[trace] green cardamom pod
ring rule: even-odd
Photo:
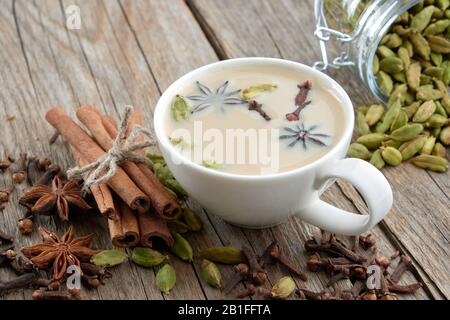
[[[359,143],[352,143],[349,147],[348,152],[348,156],[353,158],[357,158],[365,160],[369,160],[371,157],[371,153],[366,146],[363,145]]]
[[[241,96],[244,100],[251,100],[255,98],[261,94],[265,92],[270,92],[274,91],[277,87],[276,85],[270,84],[261,84],[257,85],[251,86],[242,91]]]
[[[370,158],[370,163],[378,169],[380,170],[385,166],[385,162],[382,157],[380,148],[372,154],[371,160]]]
[[[181,200],[178,197],[178,196],[175,192],[168,188],[169,187],[164,186],[164,188],[166,191],[168,193],[174,198],[178,200]]]
[[[436,100],[442,99],[444,95],[440,90],[434,89],[432,85],[424,85],[422,86],[421,86],[417,89],[416,98],[421,101]]]
[[[392,78],[386,73],[385,72],[380,70],[377,75],[377,83],[380,90],[382,92],[387,96],[389,96],[393,89],[393,85],[394,86]]]
[[[420,85],[421,67],[420,63],[416,62],[415,63],[411,63],[406,71],[406,77],[408,86],[413,90],[417,90],[418,89]]]
[[[426,60],[430,60],[431,49],[429,44],[427,40],[419,33],[415,32],[412,32],[409,37],[410,40],[413,45],[415,53],[419,56]]]
[[[417,111],[421,104],[419,101],[417,101],[407,106],[402,109],[407,115],[409,119],[411,119]]]
[[[427,76],[434,77],[440,79],[442,78],[444,71],[444,69],[439,67],[431,66],[423,70],[425,75],[429,75]]]
[[[430,133],[431,133],[431,135],[437,138],[440,136],[440,131],[441,133],[442,128],[433,128]]]
[[[429,136],[426,140],[421,150],[420,151],[421,154],[425,154],[430,155],[432,152],[434,148],[436,141],[436,137],[432,136]]]
[[[447,63],[445,66],[444,73],[442,77],[442,80],[446,86],[449,86],[450,82],[450,63]],[[444,66],[444,64],[440,64],[443,66]],[[450,28],[449,29],[450,31]]]
[[[175,192],[178,197],[182,199],[187,197],[188,195],[187,193],[181,185],[180,185],[178,181],[173,178],[169,178],[164,181],[163,184],[174,192]]]
[[[446,111],[442,105],[440,101],[435,101],[436,109],[435,114],[436,114],[446,117],[448,116]]]
[[[201,273],[203,278],[207,283],[213,287],[217,288],[221,288],[222,287],[221,282],[221,274],[219,268],[212,262],[206,259],[204,259],[201,264]]]
[[[448,116],[449,115],[450,117],[450,95],[447,94],[445,95],[444,96],[441,101],[440,100],[442,106],[445,110]]]
[[[426,121],[432,116],[436,109],[436,105],[435,105],[434,101],[425,101],[419,108],[413,117],[412,121],[421,123]]]
[[[439,138],[442,143],[446,146],[449,146],[450,144],[450,126],[446,126],[448,127],[443,128],[440,133]]]
[[[164,293],[167,294],[172,290],[176,283],[176,272],[174,268],[170,265],[166,264],[157,272],[156,279],[156,284],[159,290]]]
[[[153,164],[160,163],[158,164],[163,164],[165,165],[166,163],[162,155],[158,153],[153,153],[149,152],[151,153],[147,153],[147,157]]]
[[[110,250],[105,250],[100,252],[96,254],[91,257],[90,262],[98,266],[110,266],[110,267],[118,265],[124,262],[128,257],[127,253],[121,250],[116,249],[112,249]]]
[[[430,35],[425,38],[428,42],[429,46],[433,52],[439,53],[446,54],[450,53],[450,41],[443,37],[434,35]]]
[[[181,259],[185,261],[192,261],[193,259],[193,251],[191,246],[187,240],[178,233],[174,232],[175,233],[172,233],[174,239],[174,243],[170,249],[173,254],[174,254]]]
[[[408,86],[405,84],[399,84],[395,86],[389,98],[387,103],[387,107],[390,108],[398,99],[403,106],[406,96],[406,94],[408,90]]]
[[[441,54],[436,53],[432,52],[430,56],[431,60],[435,66],[439,67],[440,66],[441,66],[443,59],[443,55]]]
[[[420,2],[412,7],[409,11],[410,13],[414,15],[415,14],[419,13],[424,7],[424,1],[420,1]]]
[[[359,106],[358,109],[359,113],[360,112],[365,116],[367,114],[369,107],[370,106]]]
[[[450,10],[445,10],[445,17],[448,19],[450,19]],[[446,0],[441,0],[444,1],[448,1]]]
[[[393,57],[397,55],[391,49],[387,47],[382,45],[377,48],[377,53],[381,60],[382,59],[389,57]]]
[[[382,143],[386,138],[385,134],[379,133],[370,133],[359,137],[356,141],[361,144],[365,146],[370,150],[376,149],[376,148],[380,147]]]
[[[379,71],[379,60],[377,55],[374,55],[373,61],[372,64],[372,70],[373,74],[375,74],[376,75]]]
[[[416,137],[423,131],[423,126],[424,125],[415,123],[416,124],[408,124],[402,127],[397,129],[391,133],[389,137],[392,139],[400,141],[408,141],[415,138]]]
[[[401,110],[401,105],[402,107],[400,100],[396,100],[387,110],[385,114],[383,119],[379,122],[375,128],[376,133],[384,133],[389,130],[393,122]]]
[[[135,263],[140,266],[147,267],[153,267],[159,265],[163,262],[168,259],[168,257],[153,249],[149,248],[135,247],[132,252],[131,256],[131,260]]]
[[[397,48],[401,46],[403,42],[401,37],[396,33],[391,33],[384,45],[385,45],[389,48],[394,49],[392,48]]]
[[[359,110],[358,110],[356,114],[356,129],[360,135],[362,135],[370,133],[370,129],[369,126],[366,121],[364,114]]]
[[[406,83],[406,77],[405,72],[397,72],[399,73],[395,73],[391,75],[394,80],[401,83]]]
[[[411,22],[410,27],[414,29],[419,32],[422,32],[429,24],[433,15],[435,7],[433,6],[428,6],[422,10],[414,16],[411,20]]]
[[[392,31],[396,34],[401,37],[402,41],[402,45],[405,40],[404,38],[408,37],[412,31],[412,29],[410,28],[406,28],[400,25],[395,25],[392,29]]]
[[[443,11],[445,11],[448,7],[449,9],[450,4],[450,0],[436,0],[435,2],[437,7]]]
[[[432,153],[432,155],[443,158],[446,158],[446,149],[441,143],[437,142],[434,146]]]
[[[202,163],[203,166],[207,168],[218,170],[222,168],[222,165],[214,160],[204,160]]]
[[[402,144],[398,150],[401,152],[402,160],[405,161],[411,158],[420,151],[423,147],[427,140],[427,136],[420,136],[416,138],[403,144]]]
[[[448,161],[444,158],[436,156],[423,154],[416,157],[411,160],[411,161],[415,166],[433,171],[440,172],[446,172],[448,168]]]
[[[199,231],[201,230],[203,225],[201,220],[199,216],[196,212],[189,208],[184,208],[183,211],[182,219],[186,224],[192,231]]]
[[[444,95],[448,94],[448,88],[444,83],[443,81],[435,77],[434,79],[433,77],[433,81],[436,89],[442,92],[443,96]]]
[[[384,141],[382,145],[382,146],[387,147],[392,147],[396,149],[400,149],[399,148],[402,144],[402,142],[400,141],[395,140],[391,139]]]
[[[407,49],[403,47],[400,47],[398,50],[397,54],[398,56],[402,61],[405,69],[407,70],[409,67],[411,63],[410,56],[409,58],[409,53]]]
[[[410,40],[405,39],[404,38],[403,43],[401,47],[407,49],[408,53],[410,58],[412,58],[414,54],[414,49],[412,44]],[[408,35],[409,37],[409,32]]]
[[[365,116],[365,120],[369,126],[373,126],[375,124],[380,120],[383,115],[385,110],[383,106],[379,104],[375,104],[370,106]]]
[[[217,247],[212,247],[205,249],[201,251],[200,256],[211,261],[219,263],[228,264],[233,264],[233,265],[246,262],[246,259],[241,249],[235,247],[229,246],[219,246]]]
[[[444,12],[438,8],[436,7],[435,6],[434,11],[432,17],[433,19],[431,20],[438,19],[442,19],[444,16]],[[434,4],[434,0],[432,0],[433,2]],[[429,1],[431,0],[427,0]]]
[[[423,74],[421,74],[420,77],[420,84],[421,86],[428,85],[430,84],[432,79],[431,78],[430,76]]]
[[[403,71],[404,69],[403,61],[399,58],[395,56],[391,56],[383,59],[380,62],[380,69],[387,73],[391,74]]]
[[[433,114],[427,121],[424,125],[428,128],[439,128],[449,124],[449,119],[445,116],[443,116],[439,114]]]
[[[407,124],[409,120],[408,116],[405,111],[400,111],[391,126],[390,129],[391,132]]]
[[[402,161],[402,156],[399,150],[396,149],[392,147],[387,147],[382,150],[382,154],[381,152],[383,158],[386,163],[392,166],[396,166],[400,164]]]
[[[186,101],[179,95],[176,95],[173,101],[172,106],[172,114],[175,121],[186,120],[189,118],[190,113],[189,108]]]
[[[405,105],[409,105],[415,102],[415,97],[411,91],[408,91],[405,96]]]
[[[272,298],[277,299],[285,299],[289,297],[293,292],[294,291],[296,286],[294,281],[291,277],[287,276],[278,280],[276,284],[273,287],[271,291]]]
[[[423,33],[425,36],[432,35],[437,35],[445,31],[450,25],[450,20],[446,19],[442,20],[439,20],[434,23],[430,24],[424,31]]]
[[[178,220],[170,220],[172,221],[167,221],[167,225],[169,229],[172,233],[176,233],[183,234],[189,231],[191,231],[190,227],[186,224],[185,223]]]

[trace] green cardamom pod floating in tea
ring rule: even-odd
[[[219,268],[212,262],[206,259],[205,258],[202,262],[201,267],[202,276],[205,281],[210,285],[213,287],[217,288],[221,288],[222,287],[221,282],[221,274]]]
[[[219,263],[228,264],[233,264],[233,265],[246,262],[246,258],[241,249],[235,247],[229,246],[218,246],[216,247],[212,247],[205,249],[201,251],[200,256],[211,261]]]
[[[100,252],[96,254],[91,257],[90,262],[98,266],[115,266],[120,264],[124,262],[128,257],[128,256],[124,251],[116,249],[113,249],[109,250],[105,250]]]
[[[185,261],[192,261],[193,259],[193,250],[191,246],[187,240],[178,233],[175,232],[172,234],[174,239],[174,243],[170,249],[173,254],[174,254],[181,259]]]
[[[392,139],[399,141],[407,141],[413,139],[419,135],[423,130],[423,125],[414,123],[415,124],[408,124],[402,127],[397,129],[391,133],[389,137]]]
[[[285,299],[289,297],[293,292],[295,289],[295,284],[294,280],[290,277],[286,276],[278,280],[278,281],[273,287],[271,291],[272,298],[277,299]]]
[[[370,160],[370,163],[378,169],[380,170],[385,166],[385,162],[382,157],[380,148],[373,153],[373,154]]]
[[[357,158],[365,160],[369,160],[371,157],[371,153],[366,146],[363,145],[359,143],[352,143],[349,148],[348,151],[348,156],[353,158]]]
[[[186,120],[189,118],[190,113],[189,108],[186,101],[180,96],[178,95],[177,94],[173,101],[172,106],[172,114],[175,121]]]
[[[444,158],[442,158],[437,156],[429,155],[419,155],[411,160],[411,161],[415,166],[433,171],[440,172],[446,172],[448,168],[448,161]]]
[[[396,149],[392,147],[387,147],[382,150],[382,156],[385,162],[392,166],[396,166],[400,164],[402,161],[402,156],[399,150]]]
[[[274,91],[277,87],[276,85],[270,84],[261,84],[259,85],[252,86],[248,88],[247,88],[242,91],[241,96],[244,100],[251,100],[255,98],[261,94],[265,92],[270,92]]]
[[[383,115],[385,110],[384,106],[383,106],[379,104],[374,104],[369,107],[365,116],[365,120],[369,126],[373,126],[375,124],[380,120]]]
[[[175,270],[171,265],[167,264],[166,264],[157,272],[156,279],[156,284],[158,289],[162,292],[167,294],[172,290],[176,283],[176,274]]]
[[[429,119],[434,112],[435,112],[436,108],[434,101],[427,101],[421,105],[413,117],[412,121],[415,122],[424,122]]]
[[[153,249],[148,248],[136,247],[135,247],[132,252],[131,256],[131,260],[138,265],[144,267],[153,267],[159,265],[163,262],[168,259],[168,257]]]
[[[201,230],[203,225],[201,220],[199,216],[196,212],[189,208],[184,208],[183,211],[182,219],[186,224],[192,231],[199,231]]]
[[[357,143],[359,143],[366,146],[369,150],[371,149],[375,149],[381,146],[382,142],[386,140],[386,136],[384,134],[378,133],[370,133],[365,135],[361,136],[357,139]]]

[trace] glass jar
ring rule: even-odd
[[[397,18],[403,13],[421,1],[418,0],[315,0],[315,13],[316,25],[315,36],[319,39],[322,56],[322,61],[318,61],[313,65],[317,69],[323,71],[329,68],[338,68],[348,66],[353,68],[363,82],[380,102],[386,102],[387,98],[378,88],[375,76],[372,71],[372,63],[379,43],[384,35]],[[338,53],[336,57],[330,58],[329,48],[326,43],[333,39],[341,43],[342,51]]]

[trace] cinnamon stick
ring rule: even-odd
[[[47,113],[45,117],[48,122],[63,135],[66,140],[77,150],[84,159],[90,163],[94,162],[105,154],[101,147],[97,145],[87,133],[82,129],[60,108],[52,108]],[[121,168],[118,168],[116,174],[107,182],[108,186],[112,188],[124,202],[132,208],[141,211],[148,211],[150,204],[150,200],[135,184]]]
[[[140,242],[142,246],[147,247],[152,247],[154,238],[161,239],[165,242],[168,247],[170,247],[174,244],[174,240],[170,232],[166,221],[162,219],[152,211],[145,213],[141,212],[137,214],[140,234]]]
[[[124,161],[122,165],[124,169],[134,181],[151,200],[156,213],[163,218],[169,220],[177,219],[181,213],[181,209],[177,201],[173,196],[169,194],[159,180],[150,169],[144,164],[136,164],[129,161]],[[84,106],[77,110],[77,115],[82,122],[91,132],[94,137],[105,150],[111,148],[113,141],[118,133],[116,126],[112,119],[108,116],[102,115],[96,108]],[[141,120],[139,114],[135,113],[131,118],[130,124],[140,124]],[[99,121],[104,126],[99,126]],[[145,155],[143,149],[141,155]]]
[[[109,219],[118,220],[119,216],[115,207],[113,197],[109,188],[106,184],[98,184],[96,185],[91,185],[90,189],[95,200],[97,204],[99,210],[102,215],[103,216]],[[72,147],[72,151],[74,155],[79,166],[84,166],[88,164],[87,162],[80,154],[76,149]]]
[[[134,247],[139,243],[140,237],[138,221],[135,212],[133,212],[129,206],[119,199],[118,198],[115,202],[118,212],[119,219],[115,220],[108,220],[108,225],[110,233],[111,240],[114,246],[122,248],[130,247]]]

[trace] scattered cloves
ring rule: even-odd
[[[422,283],[417,283],[406,285],[402,285],[392,282],[392,280],[391,279],[387,279],[387,286],[389,291],[394,293],[405,294],[413,293],[419,289],[423,286]]]
[[[33,223],[32,219],[28,218],[23,218],[18,221],[18,228],[21,234],[24,235],[28,235],[32,233],[33,229]]]
[[[14,191],[15,187],[16,186],[12,185],[6,189],[0,190],[0,203],[5,203],[9,201],[9,197],[12,192]]]
[[[251,100],[248,104],[248,110],[255,111],[257,111],[266,121],[270,121],[271,119],[269,115],[262,109],[262,104],[259,103],[255,100]]]
[[[81,299],[80,292],[78,289],[74,289],[66,291],[48,291],[44,289],[39,289],[35,291],[34,291],[32,295],[32,299],[35,300],[79,300]]]
[[[337,298],[330,296],[332,295],[326,292],[321,292],[317,293],[306,289],[298,289],[297,288],[296,293],[301,299],[314,300],[333,300]]]
[[[373,235],[371,234],[366,235],[368,236],[364,236],[360,235],[359,238],[359,242],[362,247],[366,250],[374,246],[375,244],[375,239]]]
[[[1,282],[0,283],[0,296],[12,290],[26,288],[30,286],[36,276],[34,273],[27,273],[22,275],[21,275],[9,281]]]
[[[0,245],[3,242],[11,243],[14,242],[14,236],[6,233],[7,232],[3,232],[5,231],[0,230]]]
[[[241,249],[243,253],[247,260],[249,268],[249,275],[254,284],[259,286],[265,283],[267,279],[267,274],[266,272],[259,263],[256,256],[250,248],[244,245]]]
[[[37,168],[42,171],[46,171],[48,168],[52,163],[48,158],[42,158],[37,161]]]
[[[55,176],[61,172],[61,169],[59,165],[55,164],[51,164],[43,174],[35,183],[37,185],[47,185],[52,181]]]
[[[400,261],[393,272],[392,273],[389,279],[394,283],[398,283],[400,279],[404,272],[410,269],[412,265],[412,259],[407,256],[403,255],[400,257]]]
[[[21,153],[20,156],[17,170],[12,174],[12,178],[15,183],[18,184],[22,183],[25,179],[25,172],[27,168],[27,154],[25,153]]]
[[[237,265],[234,268],[235,273],[228,283],[224,288],[224,292],[227,293],[231,292],[236,285],[247,278],[249,273],[249,269],[248,265],[242,263]]]
[[[286,114],[286,119],[289,121],[298,121],[300,113],[307,105],[311,103],[311,101],[306,101],[307,99],[308,93],[312,87],[312,83],[309,79],[302,84],[298,84],[299,92],[295,98],[295,106],[297,107],[295,111],[291,113]]]
[[[240,299],[244,299],[244,298],[253,296],[256,292],[256,289],[254,285],[252,284],[248,284],[246,289],[243,291],[237,294],[237,298]]]
[[[273,245],[275,246],[270,245],[271,249],[269,255],[276,261],[287,269],[292,273],[298,276],[302,281],[306,281],[307,277],[305,273],[304,273],[296,267],[294,265],[283,253],[281,247],[277,244]]]

